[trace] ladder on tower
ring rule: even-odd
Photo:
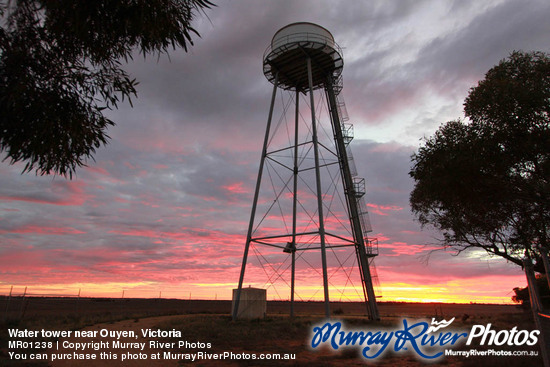
[[[359,214],[359,221],[361,224],[367,255],[373,257],[378,255],[378,244],[377,239],[368,239],[367,233],[373,232],[367,208],[363,198],[366,192],[365,179],[358,177],[358,173],[352,151],[349,145],[354,137],[354,133],[353,124],[349,123],[349,117],[345,103],[339,94],[343,88],[343,83],[342,74],[333,80],[337,110],[341,125],[343,139],[346,146],[346,151],[350,172],[353,180],[354,192],[357,199],[357,211]]]
[[[364,293],[369,315],[373,320],[380,320],[375,298],[374,285],[379,285],[378,277],[373,260],[378,254],[377,239],[369,239],[367,235],[372,229],[367,209],[363,197],[367,191],[364,178],[358,177],[355,161],[349,144],[353,139],[353,125],[349,123],[349,119],[344,101],[340,96],[342,89],[342,78],[340,76],[331,80],[331,85],[327,90],[329,101],[332,121],[334,125],[335,139],[338,143],[338,151],[341,156],[340,160],[350,217],[356,243],[355,249]]]

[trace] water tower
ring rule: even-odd
[[[343,270],[348,279],[339,283],[351,284],[354,277],[358,278],[369,317],[379,319],[373,283],[376,278],[373,259],[377,254],[376,240],[366,237],[372,231],[363,197],[365,193],[365,180],[358,177],[349,145],[353,137],[353,126],[347,122],[348,116],[341,96],[343,61],[341,50],[328,30],[316,24],[302,22],[288,25],[277,31],[264,55],[263,70],[266,77],[273,85],[270,107],[238,286],[234,295],[233,319],[237,318],[243,284],[251,247],[257,259],[252,277],[259,272],[260,265],[273,271],[274,275],[267,274],[270,282],[284,282],[290,290],[290,315],[294,314],[296,287],[311,288],[316,280],[319,292],[322,288],[325,316],[330,317],[330,292],[341,292],[341,286],[329,286],[341,278],[337,271]],[[296,265],[298,260],[308,264],[314,270],[302,271]],[[339,259],[341,255],[353,262],[353,275],[349,266]],[[278,90],[282,97],[278,113],[275,112]],[[296,271],[300,272],[300,279],[308,279],[306,284],[297,284]],[[258,254],[256,248],[266,248],[267,255]]]

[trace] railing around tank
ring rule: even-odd
[[[280,37],[270,44],[267,48],[264,53],[264,60],[275,50],[287,44],[298,44],[302,42],[311,42],[317,44],[323,45],[331,48],[337,52],[340,58],[342,57],[342,50],[338,44],[334,42],[331,38],[314,33],[304,32],[295,33]]]

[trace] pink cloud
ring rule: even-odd
[[[399,211],[403,210],[403,207],[395,206],[389,206],[379,205],[371,203],[367,203],[367,207],[371,208],[370,212],[381,216],[387,216],[389,215],[388,211]]]
[[[415,244],[409,244],[405,242],[397,242],[387,243],[379,242],[378,247],[382,249],[387,249],[391,250],[392,254],[384,253],[384,256],[391,256],[412,255],[416,255],[424,252],[429,251],[440,249],[440,247],[423,245]]]
[[[237,182],[235,183],[234,183],[222,186],[222,188],[232,194],[241,194],[246,193],[249,191],[243,187],[243,182]]]

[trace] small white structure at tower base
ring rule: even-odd
[[[240,298],[237,319],[262,319],[266,317],[267,301],[267,293],[266,289],[247,287],[249,288],[242,288]],[[233,289],[232,300],[232,315],[235,308],[235,305],[238,289]]]

